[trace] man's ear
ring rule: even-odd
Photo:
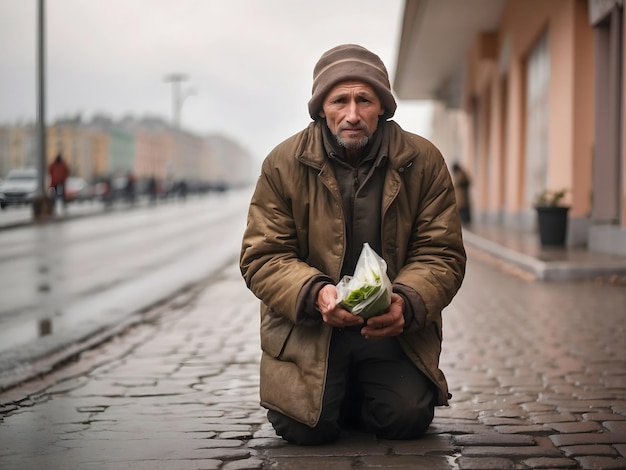
[[[383,108],[381,108],[381,111],[377,114],[380,116],[384,115],[385,113],[385,109]]]
[[[326,116],[325,112],[322,109],[319,113],[319,115],[321,118],[325,118]]]

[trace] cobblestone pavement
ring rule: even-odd
[[[336,444],[317,447],[292,447],[276,437],[258,403],[258,302],[246,289],[234,265],[219,276],[159,307],[145,323],[134,327],[44,377],[0,394],[0,468],[4,470],[53,469],[119,470],[202,469],[419,469],[559,469],[574,468],[605,469],[626,468],[626,290],[623,286],[586,282],[553,284],[528,282],[470,257],[466,282],[445,315],[443,364],[453,395],[450,407],[438,409],[427,438],[411,441],[379,441],[366,434],[347,434]]]

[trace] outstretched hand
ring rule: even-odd
[[[398,294],[392,293],[390,306],[387,312],[383,314],[369,318],[361,333],[366,339],[377,339],[385,337],[391,337],[400,335],[403,332],[405,323],[404,318],[404,299]]]
[[[362,317],[355,315],[339,306],[337,302],[337,291],[335,285],[329,284],[322,288],[318,294],[316,305],[322,317],[323,321],[331,326],[341,328],[360,325],[365,325],[361,330],[361,334],[368,339],[376,339],[386,337],[398,336],[403,332],[404,326],[404,300],[400,295],[393,293],[391,296],[391,304],[387,312],[378,316],[372,317],[365,322]]]
[[[352,313],[340,307],[337,302],[337,290],[335,286],[330,283],[322,288],[318,294],[316,304],[324,322],[334,327],[342,328],[364,324],[364,320],[360,316],[352,314]]]

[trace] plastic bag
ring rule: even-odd
[[[338,302],[341,307],[366,319],[386,312],[390,306],[391,300],[392,286],[387,274],[387,266],[385,261],[370,247],[368,243],[364,243],[363,248],[356,265],[354,276],[346,276],[337,284]]]

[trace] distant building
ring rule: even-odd
[[[10,169],[26,167],[36,167],[37,157],[37,147],[35,129],[33,125],[22,125],[17,127],[9,126],[0,126],[0,178],[4,177]]]
[[[256,176],[256,169],[249,154],[239,145],[227,137],[219,135],[201,136],[179,129],[174,129],[165,121],[159,118],[149,117],[137,119],[130,117],[117,121],[103,115],[96,115],[87,123],[80,116],[58,119],[47,128],[47,140],[46,159],[49,164],[60,152],[69,164],[72,175],[81,177],[90,182],[95,182],[107,177],[123,176],[131,173],[138,179],[156,178],[162,186],[167,187],[181,181],[197,186],[221,184],[228,186],[250,185]],[[37,152],[36,131],[33,125],[0,126],[0,175],[4,175],[13,168],[37,165]]]
[[[209,164],[211,173],[208,180],[212,183],[225,183],[230,186],[237,187],[249,185],[254,182],[258,174],[258,165],[247,151],[236,143],[224,136],[218,135],[212,135],[206,137],[204,141],[211,159]]]

